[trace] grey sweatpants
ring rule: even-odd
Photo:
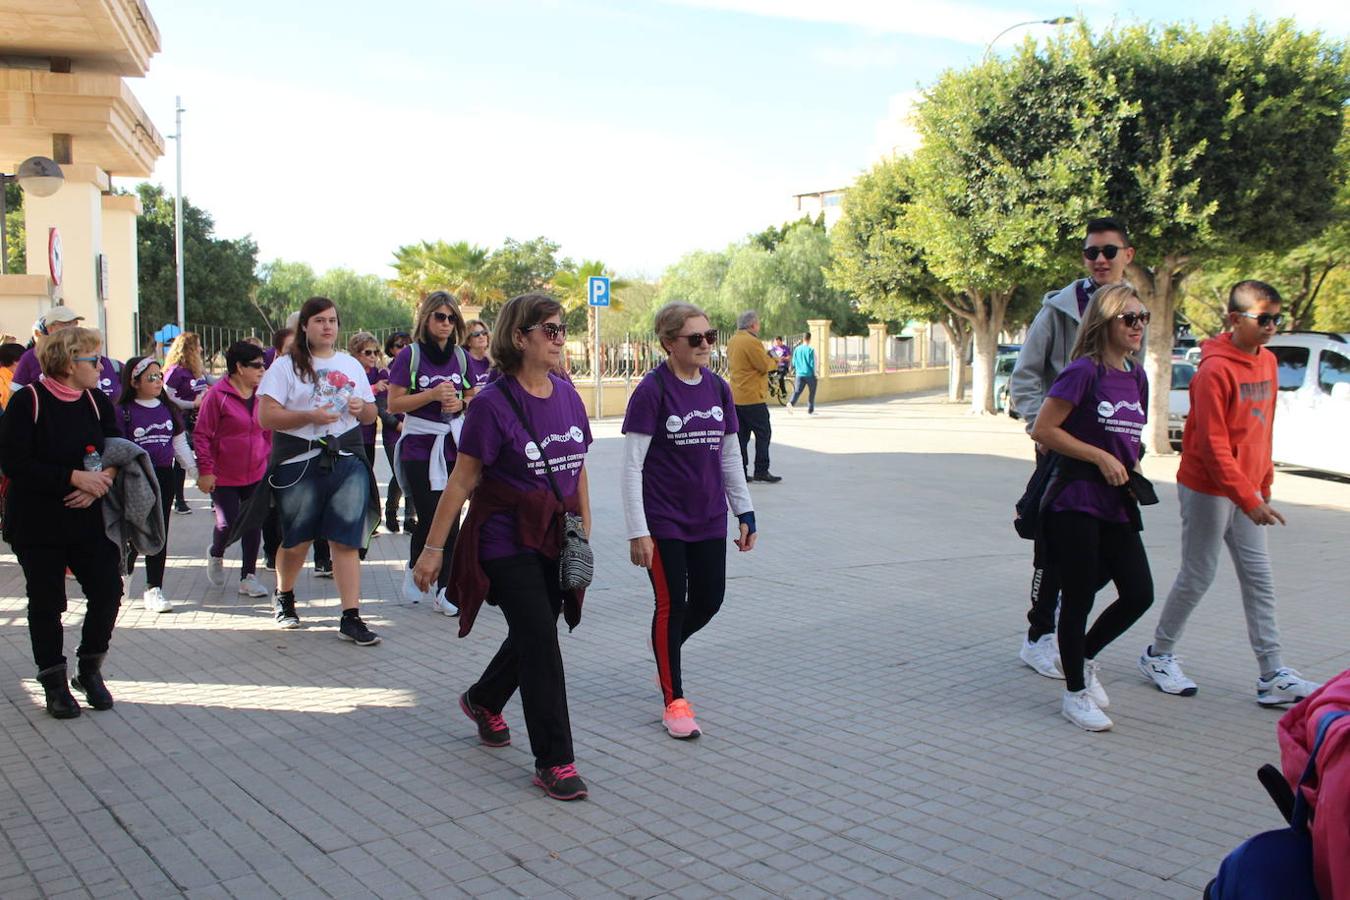
[[[1180,570],[1164,604],[1153,640],[1154,654],[1172,653],[1183,632],[1187,620],[1212,583],[1215,576],[1221,545],[1226,544],[1234,563],[1240,588],[1251,646],[1257,658],[1261,675],[1282,667],[1280,640],[1275,614],[1275,591],[1264,526],[1255,525],[1228,497],[1201,493],[1178,484],[1182,529],[1182,560]]]

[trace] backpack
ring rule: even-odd
[[[1319,721],[1316,737],[1305,769],[1294,794],[1293,807],[1287,828],[1261,833],[1250,838],[1225,857],[1214,880],[1204,890],[1205,900],[1263,900],[1270,897],[1279,897],[1283,900],[1318,900],[1312,861],[1312,839],[1308,827],[1309,811],[1303,795],[1303,786],[1316,778],[1316,759],[1330,725],[1339,718],[1350,715],[1350,711],[1327,712]]]
[[[417,383],[417,377],[420,361],[420,346],[418,342],[414,342],[410,344],[411,352],[410,361],[409,394],[416,393],[420,390]],[[464,392],[464,382],[468,379],[467,356],[462,347],[457,344],[454,346],[455,358],[461,377],[461,384],[456,394],[462,399]]]

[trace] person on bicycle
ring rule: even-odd
[[[769,349],[769,354],[774,360],[776,364],[776,370],[771,379],[776,375],[778,383],[777,396],[781,399],[787,397],[786,376],[791,359],[791,349],[786,345],[784,336],[775,336],[773,345]]]

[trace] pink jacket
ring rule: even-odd
[[[256,409],[258,394],[245,401],[227,378],[223,378],[207,391],[199,409],[193,441],[200,475],[215,475],[219,486],[242,486],[254,484],[261,480],[267,468],[271,445],[271,432],[263,429],[259,422]]]
[[[1320,896],[1327,898],[1350,897],[1350,716],[1332,723],[1317,759],[1317,780],[1315,786],[1306,788],[1304,793],[1314,817],[1312,827],[1314,873]],[[1281,749],[1283,773],[1292,786],[1296,785],[1307,763],[1309,752],[1315,740],[1319,720],[1325,712],[1350,710],[1350,669],[1333,678],[1282,717],[1278,726],[1278,737]]]

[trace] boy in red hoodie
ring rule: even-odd
[[[1191,697],[1198,691],[1195,683],[1185,675],[1173,654],[1187,620],[1214,580],[1220,549],[1226,542],[1237,572],[1250,641],[1258,662],[1257,703],[1275,707],[1303,699],[1319,686],[1283,665],[1275,608],[1274,585],[1264,527],[1286,521],[1269,503],[1273,478],[1272,433],[1278,383],[1275,357],[1264,347],[1281,323],[1281,298],[1273,286],[1250,279],[1236,284],[1229,293],[1227,318],[1230,331],[1203,343],[1201,362],[1190,385],[1191,407],[1185,426],[1181,464],[1177,476],[1182,526],[1182,565],[1164,605],[1152,644],[1139,658],[1139,670],[1165,693]]]

